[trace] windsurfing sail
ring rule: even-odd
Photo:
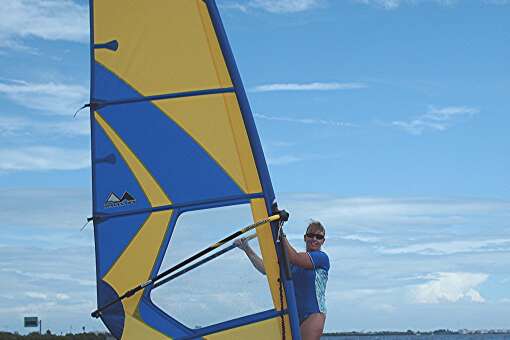
[[[183,324],[159,307],[150,296],[155,285],[149,284],[119,302],[119,297],[131,289],[155,277],[165,269],[161,267],[166,249],[179,246],[171,243],[183,213],[246,204],[251,207],[253,221],[261,221],[271,215],[275,197],[251,111],[216,5],[213,0],[90,0],[91,36],[91,100],[93,215],[96,255],[97,293],[97,308],[105,307],[98,315],[114,336],[121,339],[300,339],[293,285],[286,268],[274,223],[267,223],[257,228],[257,236],[266,271],[267,287],[271,294],[272,308],[255,314],[239,316],[229,320],[204,327],[193,328]],[[244,225],[252,221],[239,221],[238,226]]]

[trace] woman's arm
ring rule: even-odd
[[[307,252],[297,252],[290,244],[285,236],[281,238],[284,246],[287,252],[289,262],[294,265],[307,269],[313,269],[313,264],[310,257]]]
[[[266,274],[264,265],[262,260],[253,250],[250,246],[249,247],[248,240],[245,238],[241,238],[241,239],[234,241],[234,244],[244,251],[253,265],[258,271],[264,275]]]

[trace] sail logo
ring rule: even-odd
[[[105,208],[113,208],[125,206],[133,204],[137,201],[136,200],[131,194],[129,194],[126,190],[120,199],[114,192],[110,193],[104,205]]]

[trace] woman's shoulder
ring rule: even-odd
[[[308,253],[313,263],[315,269],[316,268],[323,268],[327,270],[329,270],[330,265],[329,258],[329,257],[324,251],[320,250],[309,251]]]
[[[329,258],[329,257],[326,252],[325,252],[322,250],[311,250],[313,251],[308,251],[309,254],[313,254],[312,253],[320,256],[324,256]]]

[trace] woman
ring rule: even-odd
[[[298,252],[292,247],[284,235],[283,240],[283,244],[287,252],[292,271],[292,277],[295,289],[297,307],[300,324],[300,332],[303,340],[319,340],[323,332],[326,316],[325,293],[326,286],[330,264],[327,254],[320,250],[325,241],[325,229],[320,222],[313,222],[308,225],[304,238],[306,246],[306,252]],[[235,244],[244,251],[256,269],[265,275],[264,265],[261,259],[252,249],[244,237],[235,241]]]

